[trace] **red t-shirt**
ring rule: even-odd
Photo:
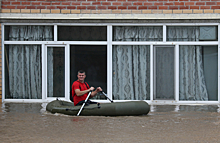
[[[75,95],[75,90],[78,89],[81,91],[87,90],[89,88],[89,85],[86,83],[82,83],[78,80],[76,81],[72,84],[72,94],[74,102],[74,105],[78,104],[79,102],[85,100],[87,98],[88,94],[89,93],[83,94],[85,95],[79,96]],[[87,84],[87,86],[85,85]],[[86,87],[88,86],[88,88]]]

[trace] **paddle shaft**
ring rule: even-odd
[[[78,116],[79,116],[86,103],[92,92],[93,91],[90,91],[85,101],[79,111],[77,115]]]
[[[103,95],[105,95],[109,101],[113,103],[113,101],[106,95],[108,94],[106,94],[103,92],[102,91]]]

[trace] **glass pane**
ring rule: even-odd
[[[54,39],[54,33],[53,26],[45,26],[27,25],[14,25],[10,26],[6,26],[4,27],[5,29],[4,33],[5,41],[53,41]]]
[[[58,26],[58,41],[107,41],[107,27],[105,26]]]
[[[154,72],[155,70],[154,79],[154,99],[174,99],[174,47],[155,47],[155,57]]]
[[[184,100],[191,101],[189,100],[198,101],[217,101],[218,99],[218,50],[217,46],[180,46],[180,51],[179,49],[180,55],[179,68],[179,87],[180,85],[179,98],[180,100]]]
[[[71,45],[70,50],[70,66],[71,70],[70,71],[71,75],[70,86],[71,86],[73,82],[77,80],[77,72],[82,69],[83,70],[86,72],[86,77],[85,81],[87,82],[90,87],[92,86],[96,88],[97,87],[101,86],[103,90],[106,94],[107,92],[107,46],[105,45]],[[96,96],[92,99],[106,99],[105,97],[101,96],[97,95],[99,96]]]
[[[47,97],[65,97],[65,48],[63,47],[48,47],[47,50]]]
[[[112,77],[113,83],[112,82],[113,99],[116,100],[149,100],[150,98],[150,46],[144,46],[146,45],[140,46],[136,45],[134,46],[131,45],[127,46],[113,46],[113,59],[112,63],[113,73]]]
[[[5,95],[6,99],[42,99],[42,72],[41,49],[41,45],[5,45],[5,69]]]
[[[218,38],[217,33],[217,26],[167,26],[167,41],[217,41]]]
[[[114,27],[113,28],[113,41],[162,41],[163,39],[163,27],[161,26],[116,26]]]

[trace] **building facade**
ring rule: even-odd
[[[116,101],[143,100],[153,104],[193,104],[197,103],[208,104],[220,104],[220,68],[219,64],[220,60],[219,54],[220,42],[220,1],[216,0],[104,0],[1,0],[0,26],[1,44],[1,98],[3,102],[47,102],[58,98],[69,100],[69,94],[72,82],[76,80],[77,70],[84,69],[87,73],[86,81],[92,86],[101,86],[110,98]],[[106,99],[100,95],[93,99],[104,103]]]

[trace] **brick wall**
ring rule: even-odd
[[[1,8],[3,13],[220,13],[220,0],[2,0]]]

